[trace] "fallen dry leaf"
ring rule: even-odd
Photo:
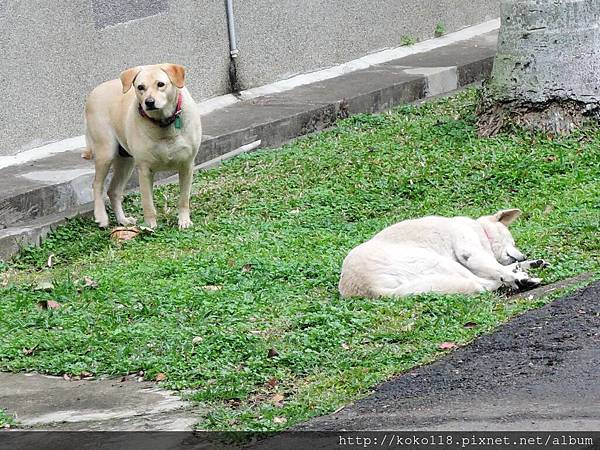
[[[85,276],[84,279],[84,287],[89,288],[96,288],[98,287],[98,283],[94,280],[88,276]]]
[[[273,422],[277,424],[283,424],[287,422],[287,418],[283,417],[274,417]]]
[[[119,241],[126,241],[136,238],[140,233],[140,229],[136,227],[116,227],[111,231],[110,236],[113,239]]]
[[[69,374],[65,373],[64,375],[63,373],[63,379],[66,381],[71,381],[72,378],[71,377]]]
[[[61,307],[61,305],[57,302],[53,300],[42,300],[37,303],[38,308],[45,310],[50,309],[57,309]]]
[[[155,381],[160,382],[158,381],[163,381],[167,379],[167,377],[164,373],[160,372],[162,373],[158,373],[155,378]]]
[[[553,205],[547,205],[543,211],[543,215],[546,216],[550,214],[554,209]]]
[[[242,271],[245,272],[250,272],[252,270],[253,266],[252,264],[246,264],[242,267]]]
[[[284,395],[280,393],[276,393],[272,398],[271,400],[274,405],[278,407],[283,407]]]
[[[468,322],[463,325],[464,328],[470,329],[474,328],[478,326],[478,324],[474,322]]]
[[[89,378],[94,376],[93,374],[87,371],[82,371],[79,376],[83,379],[85,378]]]
[[[202,288],[208,291],[218,291],[222,289],[222,286],[214,285],[206,285],[202,287]]]
[[[201,343],[203,341],[203,337],[199,336],[197,336],[192,339],[192,344],[195,345]]]
[[[48,292],[53,290],[54,288],[53,283],[49,281],[40,281],[33,290],[38,291],[44,291]]]
[[[278,384],[278,380],[274,378],[272,378],[265,382],[265,385],[269,388],[275,388]]]
[[[28,356],[32,355],[37,347],[40,345],[38,344],[29,349],[25,348],[22,349],[22,351],[23,355]]]
[[[341,344],[341,347],[345,350],[350,350],[351,347],[346,343],[345,342]]]
[[[444,342],[440,344],[439,345],[438,347],[443,350],[453,349],[458,348],[458,345],[452,342]]]
[[[279,354],[274,348],[272,348],[268,350],[268,352],[267,356],[270,358],[276,357],[280,355]]]

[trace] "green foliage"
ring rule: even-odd
[[[414,45],[417,41],[417,39],[413,37],[407,35],[403,35],[400,40],[401,46],[407,46]]]
[[[0,409],[0,429],[5,428],[11,428],[17,426],[17,422],[14,417],[14,416],[9,414],[5,411],[2,409]]]
[[[527,255],[548,260],[552,265],[537,272],[547,283],[588,271],[597,272],[600,243],[600,133],[590,128],[553,141],[542,135],[518,132],[489,139],[478,139],[474,126],[475,93],[471,91],[418,106],[404,105],[390,114],[360,115],[341,121],[330,130],[294,141],[278,150],[264,150],[241,156],[195,177],[192,202],[194,228],[180,232],[176,226],[177,186],[158,187],[155,195],[161,223],[156,232],[124,243],[115,243],[89,219],[77,219],[58,229],[38,248],[26,249],[0,273],[7,285],[0,290],[0,370],[33,371],[55,374],[88,372],[115,376],[141,370],[152,380],[160,372],[166,374],[165,388],[193,390],[191,396],[209,412],[198,417],[201,428],[270,430],[279,429],[335,409],[366,394],[378,382],[443,355],[437,344],[448,341],[465,344],[516,314],[543,302],[526,300],[508,301],[499,294],[468,296],[427,296],[397,299],[340,299],[337,289],[340,264],[349,250],[393,222],[430,214],[479,216],[510,207],[520,207],[525,215],[512,227],[517,243]],[[129,196],[125,207],[140,217],[139,196]],[[42,299],[60,302],[59,309],[42,310],[36,306]],[[50,280],[55,288],[50,292],[34,289],[39,280]],[[85,276],[99,284],[85,286]],[[476,328],[464,328],[466,322],[476,322]],[[46,267],[50,254],[54,265]]]
[[[445,25],[442,23],[437,23],[434,32],[434,37],[440,37],[444,35],[446,31]]]

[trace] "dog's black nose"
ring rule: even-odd
[[[148,107],[153,108],[155,105],[155,99],[151,97],[149,97],[145,99],[145,105]]]

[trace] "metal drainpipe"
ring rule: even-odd
[[[233,7],[233,0],[226,0],[226,5],[228,29],[230,50],[229,75],[230,88],[233,93],[237,93],[241,90],[237,74],[237,64],[236,64],[239,53],[237,46]]]

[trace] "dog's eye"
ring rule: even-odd
[[[138,89],[139,91],[143,91],[145,90],[145,86],[141,84],[142,85],[138,85]]]
[[[160,88],[165,86],[165,83],[164,82],[160,82],[160,80],[157,84],[158,87]]]

